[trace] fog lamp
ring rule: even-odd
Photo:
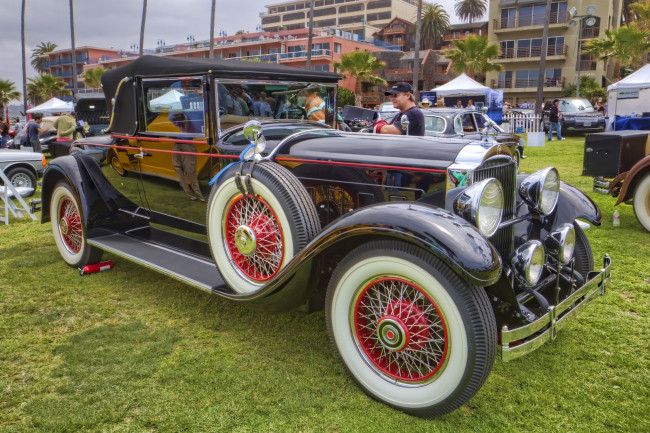
[[[575,248],[575,230],[573,224],[567,223],[561,225],[551,232],[544,241],[544,245],[547,252],[558,260],[563,265],[568,264],[572,259]]]
[[[519,279],[528,287],[533,286],[538,282],[541,276],[545,260],[545,252],[541,242],[534,240],[526,243],[517,248],[513,254],[510,261]]]

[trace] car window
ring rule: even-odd
[[[457,134],[462,135],[463,133],[463,124],[462,119],[460,115],[459,115],[454,118],[454,130],[456,133]]]
[[[474,122],[472,113],[466,113],[462,115],[462,128],[464,132],[476,132],[477,130]]]
[[[429,132],[444,133],[446,129],[446,121],[444,118],[437,116],[425,116],[425,130]]]
[[[484,115],[480,113],[474,113],[474,119],[475,117],[476,124],[479,130],[481,130],[485,128],[485,123],[486,121]]]
[[[222,131],[246,123],[250,118],[265,119],[285,119],[308,120],[333,125],[336,97],[336,88],[332,85],[320,85],[303,82],[270,82],[215,79],[216,97],[219,113],[219,126]]]
[[[205,136],[205,114],[202,79],[198,78],[184,77],[179,78],[160,80],[143,81],[143,85],[146,119],[146,131],[151,132],[171,134],[177,133],[182,134],[191,134],[195,136]]]

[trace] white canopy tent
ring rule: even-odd
[[[150,109],[159,111],[170,110],[181,110],[182,108],[181,98],[184,94],[174,89],[173,89],[154,99],[149,102]]]
[[[66,102],[59,99],[55,97],[37,106],[27,110],[27,113],[42,113],[47,115],[49,114],[65,112],[71,112],[74,110],[72,102]]]
[[[650,112],[650,71],[650,64],[647,64],[625,78],[607,87],[608,95],[608,114],[609,118],[608,125],[608,130],[611,128],[616,116],[628,116],[634,113]]]
[[[469,96],[480,95],[485,96],[487,91],[491,90],[490,88],[479,83],[463,73],[459,76],[445,84],[433,89],[438,97]]]

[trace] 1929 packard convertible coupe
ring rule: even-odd
[[[325,309],[327,326],[334,349],[351,376],[369,396],[418,417],[434,417],[454,410],[469,400],[485,383],[497,355],[506,361],[528,353],[555,337],[560,327],[605,289],[610,276],[608,255],[596,271],[590,246],[577,218],[599,225],[602,217],[596,205],[578,189],[560,181],[557,169],[550,167],[528,175],[518,175],[511,148],[491,139],[488,132],[480,139],[392,136],[347,132],[334,128],[337,74],[305,71],[276,65],[216,60],[170,59],[145,56],[124,67],[105,72],[101,81],[114,110],[108,136],[86,138],[75,144],[108,147],[104,165],[80,153],[54,159],[43,176],[43,222],[51,221],[55,242],[64,261],[75,268],[99,261],[104,250],[220,296],[270,311]]]

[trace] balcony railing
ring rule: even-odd
[[[585,71],[592,71],[596,70],[597,66],[597,61],[595,60],[581,60],[580,63],[580,70]]]
[[[599,27],[584,27],[581,33],[582,33],[582,39],[590,39],[597,38],[599,37],[600,29]]]
[[[519,49],[509,48],[503,50],[499,57],[500,59],[519,58],[541,57],[541,47],[534,47],[530,48],[517,48]],[[568,51],[568,46],[565,44],[556,44],[547,46],[547,56],[566,56]]]
[[[384,35],[395,34],[405,34],[407,30],[405,29],[407,28],[390,28],[392,29],[387,29],[383,31]]]
[[[494,30],[520,28],[525,27],[540,26],[544,26],[545,15],[541,14],[537,15],[529,15],[523,16],[502,18],[494,20]],[[569,17],[568,12],[563,12],[559,13],[551,13],[549,25],[558,24],[563,24],[567,22]]]
[[[451,34],[445,34],[443,40],[446,42],[464,40],[469,36],[481,36],[480,34],[473,32],[469,33]]]
[[[415,70],[406,68],[407,69],[386,69],[385,74],[388,81],[405,81],[412,80],[413,75]],[[423,71],[420,67],[419,74],[420,79],[423,79]]]
[[[495,79],[491,80],[490,87],[494,89],[512,89],[514,83],[514,88],[524,88],[537,87],[538,82],[538,78],[520,79],[504,78],[506,79]],[[543,85],[546,88],[557,87],[561,88],[564,87],[565,77],[555,77],[551,78],[546,78]]]
[[[285,61],[287,60],[307,58],[307,51],[300,51],[296,52],[283,53],[279,54],[280,56],[280,61]],[[311,53],[312,58],[317,57],[330,57],[332,51],[325,49],[316,50],[312,50],[312,55]]]

